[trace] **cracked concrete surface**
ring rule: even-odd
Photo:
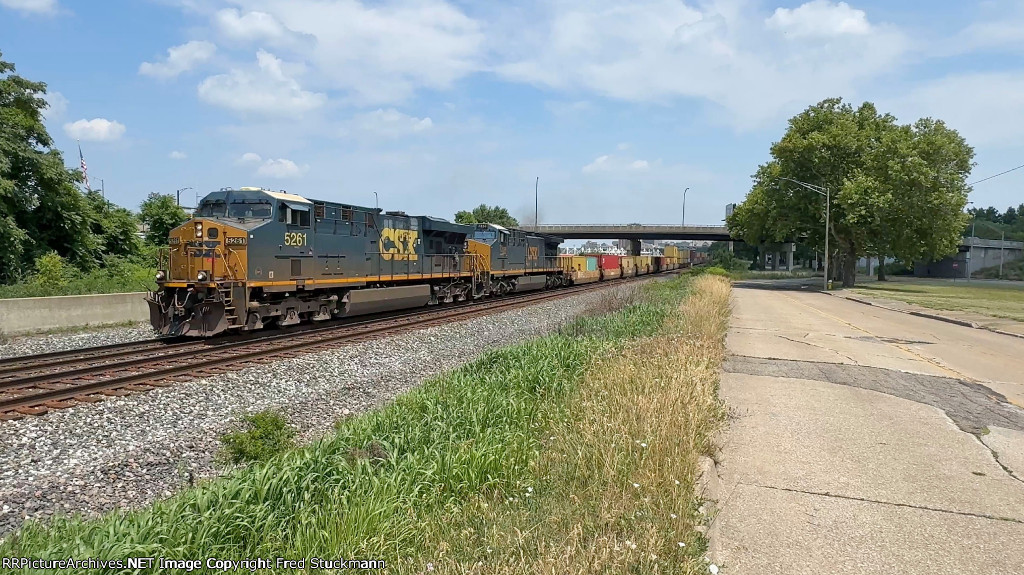
[[[737,289],[728,346],[733,356],[726,362],[721,391],[733,414],[723,442],[718,472],[722,483],[713,549],[724,573],[1024,573],[1024,436],[1024,411],[1012,403],[1023,402],[1024,341],[967,328],[864,306],[819,294]]]

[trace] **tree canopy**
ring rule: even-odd
[[[974,151],[960,135],[939,120],[927,118],[901,126],[891,114],[880,114],[872,103],[864,103],[856,109],[836,98],[821,101],[791,119],[784,137],[771,146],[771,160],[757,168],[750,193],[727,221],[733,234],[749,243],[756,244],[799,240],[824,251],[825,199],[814,191],[784,179],[799,180],[828,190],[831,201],[830,249],[834,261],[839,260],[829,273],[841,277],[845,286],[854,285],[857,258],[867,255],[883,257],[891,256],[903,261],[945,256],[956,251],[967,216],[963,213],[969,190],[965,181],[971,170]]]
[[[81,179],[81,172],[65,168],[61,152],[53,147],[53,142],[44,125],[42,113],[47,106],[45,99],[46,87],[44,83],[30,81],[16,74],[14,65],[3,60],[0,53],[0,282],[10,281],[21,276],[38,256],[53,251],[82,267],[92,267],[99,255],[99,247],[91,232],[85,199],[75,186]]]
[[[519,226],[518,220],[510,215],[507,209],[497,206],[488,206],[485,204],[481,204],[471,211],[460,211],[455,214],[455,222],[464,224],[483,223],[489,223],[498,225],[509,228],[514,228]]]
[[[177,205],[175,196],[162,194],[154,192],[150,194],[140,207],[140,219],[147,228],[146,235],[146,241],[152,244],[159,245],[166,245],[170,230],[179,226],[190,218],[184,209]]]

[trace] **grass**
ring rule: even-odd
[[[231,463],[236,464],[260,462],[266,461],[294,447],[295,430],[289,426],[285,418],[277,412],[267,410],[244,416],[243,421],[246,425],[245,429],[229,433],[221,437],[223,448],[222,458]]]
[[[93,557],[159,556],[180,558],[327,557],[386,559],[392,572],[508,573],[528,571],[560,572],[696,572],[707,569],[700,557],[702,540],[692,527],[700,520],[693,491],[697,455],[711,453],[711,437],[723,416],[716,392],[728,306],[728,280],[710,276],[649,283],[642,292],[597,302],[607,314],[581,318],[560,333],[485,354],[476,361],[431,380],[377,411],[339,421],[334,434],[312,445],[288,451],[135,512],[110,514],[98,519],[60,518],[46,525],[30,524],[0,547],[0,556]]]
[[[1024,321],[1024,286],[985,283],[981,282],[949,284],[937,284],[929,282],[899,281],[866,284],[849,291],[868,296],[893,299],[933,309],[972,312],[994,317]]]

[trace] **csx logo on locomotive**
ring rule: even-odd
[[[379,245],[382,258],[386,260],[407,261],[418,261],[418,256],[415,251],[415,247],[419,232],[401,229],[385,228],[381,230]]]

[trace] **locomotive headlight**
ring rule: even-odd
[[[155,278],[157,282],[165,281],[166,277],[166,272],[163,270],[157,270]]]
[[[208,275],[206,271],[199,271],[197,275],[197,280],[200,282],[204,282],[208,280]]]
[[[196,222],[195,225],[195,237],[198,238],[202,238],[203,236],[203,226],[202,222]]]

